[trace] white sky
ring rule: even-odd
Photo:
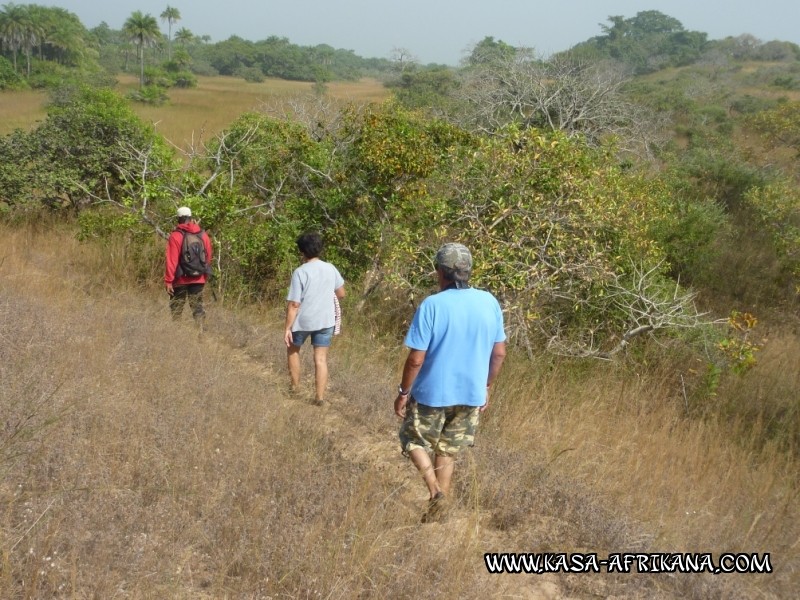
[[[172,29],[185,27],[197,35],[209,35],[215,43],[234,35],[255,42],[276,34],[300,45],[328,44],[336,48],[348,49],[363,57],[389,58],[394,48],[406,48],[423,63],[435,62],[456,65],[470,47],[488,35],[515,46],[532,47],[544,55],[563,50],[601,33],[600,24],[607,24],[609,15],[620,15],[628,19],[645,10],[657,10],[680,21],[686,29],[706,32],[711,40],[748,33],[764,41],[779,40],[800,43],[800,0],[551,0],[281,0],[48,0],[31,3],[62,7],[76,14],[89,29],[104,21],[114,29],[120,29],[128,16],[136,9],[158,18],[163,33],[167,34],[167,24],[158,17],[168,5],[178,9],[182,17]]]

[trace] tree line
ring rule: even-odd
[[[164,73],[185,73],[182,77],[172,77],[171,85],[190,85],[195,75],[225,75],[238,76],[257,82],[267,77],[277,77],[291,80],[323,82],[358,78],[369,72],[374,73],[388,70],[390,60],[358,57],[352,50],[336,49],[328,45],[300,46],[283,37],[273,36],[253,43],[236,36],[214,44],[207,35],[198,35],[183,27],[173,30],[182,18],[179,10],[168,5],[158,18],[135,10],[117,30],[104,23],[88,30],[73,13],[61,8],[9,3],[0,10],[0,89],[53,86],[57,78],[75,78],[103,70],[107,73],[132,72],[136,64],[142,86],[164,79]],[[161,31],[159,20],[168,26],[166,35]]]

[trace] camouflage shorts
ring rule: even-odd
[[[479,407],[466,406],[462,405],[436,408],[418,404],[411,398],[406,409],[406,415],[399,433],[402,448],[405,455],[412,450],[417,448],[432,449],[437,456],[453,456],[465,447],[473,446],[475,433],[479,422]]]

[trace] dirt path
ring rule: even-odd
[[[213,315],[206,335],[207,341],[226,346],[231,358],[263,379],[276,393],[282,406],[300,407],[313,412],[315,427],[330,440],[341,457],[353,463],[380,473],[393,491],[384,502],[403,512],[407,523],[420,527],[428,544],[445,552],[454,545],[463,545],[466,538],[468,548],[480,555],[487,549],[494,551],[520,551],[513,543],[514,532],[502,531],[486,525],[490,518],[489,510],[454,505],[443,522],[419,524],[427,504],[427,490],[412,464],[400,454],[395,421],[381,422],[376,426],[361,425],[346,417],[350,413],[351,401],[346,390],[329,393],[328,401],[322,406],[312,404],[310,352],[304,352],[304,392],[299,399],[287,393],[288,381],[283,362],[285,350],[274,342],[281,339],[280,323],[264,327],[240,321],[232,328],[230,322],[213,324]],[[599,576],[580,576],[557,574],[490,574],[483,568],[481,576],[494,591],[492,598],[515,598],[527,600],[563,600],[569,598],[615,597],[619,598],[672,597],[631,593],[629,584],[607,580]],[[525,527],[544,530],[571,530],[574,525],[556,517],[541,515],[534,524],[527,522]],[[391,398],[386,398],[386,410],[391,411]],[[564,547],[574,546],[571,540],[564,540]],[[347,437],[339,434],[347,430]]]

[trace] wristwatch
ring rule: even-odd
[[[398,395],[403,396],[408,396],[410,392],[410,388],[409,390],[403,390],[401,383],[399,386],[398,384]]]

